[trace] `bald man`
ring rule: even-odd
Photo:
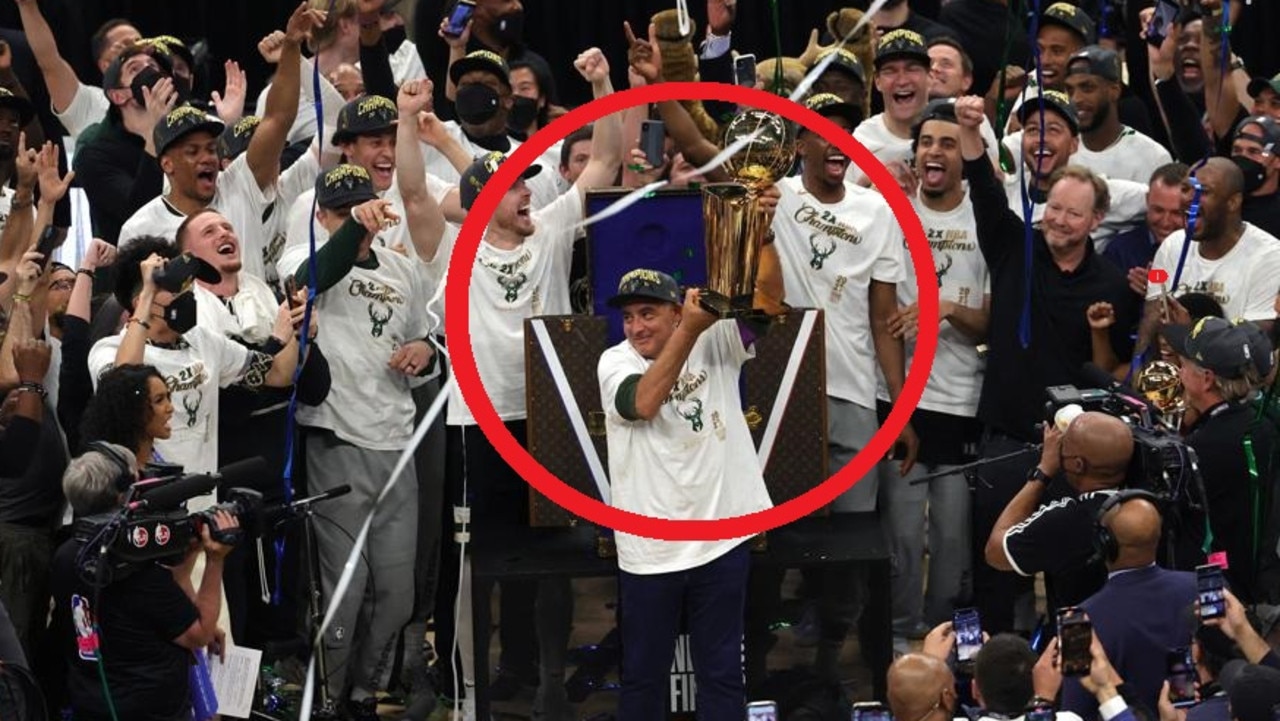
[[[1170,276],[1168,284],[1148,283],[1138,348],[1148,348],[1163,323],[1184,321],[1162,318],[1162,293],[1175,297],[1191,291],[1209,294],[1223,307],[1225,318],[1242,318],[1256,322],[1268,333],[1276,313],[1274,307],[1280,276],[1280,244],[1275,237],[1242,219],[1243,195],[1243,177],[1239,167],[1227,158],[1213,157],[1194,174],[1201,187],[1199,207],[1192,238],[1196,242],[1187,254],[1183,270],[1174,287],[1173,278],[1187,240],[1186,230],[1174,231],[1159,245],[1151,268],[1163,270]],[[1188,208],[1192,196],[1189,182],[1184,191],[1184,209]]]
[[[887,677],[887,691],[889,704],[893,718],[908,721],[947,721],[951,719],[958,707],[953,674],[944,661],[921,653],[909,653],[898,658],[890,667]]]
[[[1039,463],[1028,472],[1026,484],[1002,511],[985,545],[985,559],[992,567],[1029,576],[1044,572],[1050,608],[1079,604],[1103,586],[1106,568],[1094,556],[1092,544],[1094,517],[1106,498],[1123,485],[1133,450],[1133,436],[1127,425],[1117,418],[1098,412],[1085,412],[1074,419],[1063,434],[1052,423],[1045,427],[1043,449]],[[1051,480],[1060,475],[1073,493],[1044,504],[1045,492]]]
[[[1124,492],[1097,521],[1115,538],[1114,554],[1107,557],[1108,578],[1102,589],[1081,604],[1087,613],[1112,665],[1123,679],[1136,700],[1154,710],[1166,671],[1166,655],[1169,650],[1187,646],[1194,630],[1187,610],[1197,594],[1195,573],[1167,570],[1155,564],[1162,531],[1161,511],[1143,495],[1134,496]],[[1062,709],[1090,719],[1097,715],[1097,701],[1075,678],[1069,678],[1064,681]]]

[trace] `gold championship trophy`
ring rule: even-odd
[[[1140,393],[1160,411],[1164,425],[1175,431],[1179,431],[1186,408],[1179,368],[1172,363],[1162,360],[1155,360],[1144,366],[1136,377],[1135,389]]]
[[[776,115],[758,110],[747,110],[729,122],[724,139],[725,147],[760,130],[760,135],[725,163],[725,167],[735,181],[705,185],[703,189],[703,210],[706,234],[707,286],[700,292],[700,303],[705,310],[722,318],[734,318],[760,313],[754,300],[758,263],[764,240],[770,231],[771,217],[758,206],[757,198],[762,190],[786,175],[793,163],[795,154],[794,134],[786,121]]]

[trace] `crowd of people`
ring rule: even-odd
[[[848,701],[880,700],[899,721],[1057,714],[1064,718],[1269,721],[1280,706],[1280,504],[1275,501],[1280,413],[1273,398],[1280,294],[1280,79],[1247,67],[1230,44],[1256,7],[1216,0],[1145,3],[1135,44],[1121,42],[1105,4],[1056,2],[1025,18],[1002,0],[890,1],[868,18],[856,7],[833,11],[800,57],[760,58],[754,85],[796,99],[858,141],[888,168],[899,189],[877,189],[831,136],[789,125],[796,158],[754,201],[767,215],[753,317],[723,320],[666,268],[633,268],[616,286],[624,340],[601,354],[598,371],[613,506],[655,517],[704,520],[751,514],[773,505],[742,409],[741,374],[772,317],[792,307],[824,311],[827,466],[834,473],[867,447],[904,391],[922,321],[939,324],[927,387],[889,455],[829,506],[834,518],[876,518],[888,538],[895,661],[873,667],[872,687],[841,690],[841,656],[872,593],[869,562],[804,567],[794,632],[811,650],[804,672],[836,692],[824,718],[848,717]],[[536,39],[523,37],[520,0],[449,2],[435,35],[406,40],[395,1],[305,0],[257,48],[275,73],[252,107],[240,58],[225,59],[225,88],[201,98],[202,66],[184,40],[118,18],[101,25],[90,42],[100,78],[77,76],[35,0],[15,0],[36,72],[22,78],[0,50],[0,312],[0,479],[0,672],[39,691],[27,718],[190,719],[192,653],[263,647],[269,660],[309,657],[313,621],[301,525],[245,510],[328,493],[309,518],[320,598],[336,607],[323,638],[322,699],[339,718],[374,719],[389,693],[408,698],[410,719],[455,708],[474,719],[475,678],[465,540],[530,525],[530,489],[480,428],[449,373],[443,288],[461,225],[508,155],[563,112]],[[740,107],[718,101],[666,101],[606,116],[558,141],[501,193],[470,270],[469,340],[487,396],[510,435],[527,446],[525,319],[589,312],[588,191],[664,182],[685,189],[738,178],[712,164]],[[699,718],[735,719],[780,688],[770,671],[783,576],[753,568],[749,539],[667,541],[617,533],[621,720],[663,718],[681,615],[689,628]],[[630,87],[680,81],[744,83],[733,27],[748,4],[707,0],[705,33],[673,9],[606,32],[626,37],[626,57],[586,47],[572,69],[602,99],[625,67]],[[565,684],[575,591],[560,578],[500,582],[500,662],[488,698],[533,690],[533,719],[577,718]],[[905,192],[929,242],[934,277],[919,272],[883,191]],[[1198,690],[1190,707],[1169,691],[1170,654],[1189,654]],[[1065,607],[1090,628],[1083,674],[1067,666]],[[416,426],[443,393],[445,413],[387,491]],[[957,654],[955,612],[981,624],[981,650]],[[818,702],[795,693],[778,701],[778,718],[814,718]],[[920,313],[920,286],[937,282],[937,319]],[[431,671],[408,683],[401,659],[431,656]],[[640,143],[647,120],[667,134],[656,156]],[[60,128],[50,132],[30,98],[38,86]],[[374,516],[354,570],[346,567],[368,515]],[[1212,566],[1225,583],[1219,599],[1204,594]]]

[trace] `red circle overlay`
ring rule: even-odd
[[[905,235],[917,278],[931,278],[934,271],[932,254],[920,222],[910,202],[886,167],[848,133],[826,118],[783,97],[752,88],[716,83],[679,82],[658,84],[617,92],[575,109],[544,128],[514,151],[484,187],[467,216],[450,260],[446,290],[448,309],[446,328],[451,364],[461,393],[480,428],[506,462],[541,493],[565,509],[596,524],[638,536],[676,541],[715,540],[750,536],[788,523],[827,506],[884,458],[921,399],[934,358],[938,334],[938,289],[935,283],[918,283],[919,327],[914,358],[902,392],[882,427],[851,462],[817,487],[781,505],[744,516],[712,520],[677,520],[651,517],[611,507],[568,486],[544,468],[508,433],[481,384],[470,341],[469,326],[469,286],[482,235],[507,188],[551,145],[586,124],[634,106],[665,101],[714,100],[758,108],[783,116],[817,133],[845,152],[874,183],[890,206]]]

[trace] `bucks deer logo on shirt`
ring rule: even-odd
[[[385,326],[392,318],[394,314],[394,310],[391,306],[380,303],[374,301],[370,301],[367,307],[370,320],[372,324],[371,331],[371,335],[376,338],[382,336]]]
[[[528,281],[528,275],[523,271],[533,259],[532,254],[526,249],[518,258],[509,262],[497,262],[480,257],[479,262],[487,268],[495,273],[495,280],[504,291],[504,300],[509,303],[517,301],[520,291]]]
[[[836,248],[836,240],[832,238],[825,238],[819,234],[812,234],[809,239],[809,243],[812,251],[810,265],[814,270],[820,270],[824,267],[825,260],[833,254]]]
[[[203,391],[197,388],[194,393],[184,393],[182,399],[182,404],[186,414],[186,426],[190,428],[194,427],[197,421],[197,416],[203,400]]]
[[[702,400],[698,398],[691,398],[684,402],[678,403],[676,407],[676,413],[686,420],[690,422],[691,428],[695,433],[701,431],[704,425],[702,418],[703,406]]]
[[[944,277],[952,266],[954,261],[952,256],[949,253],[944,255],[944,259],[941,265],[935,269],[935,272],[939,288],[942,287]]]

